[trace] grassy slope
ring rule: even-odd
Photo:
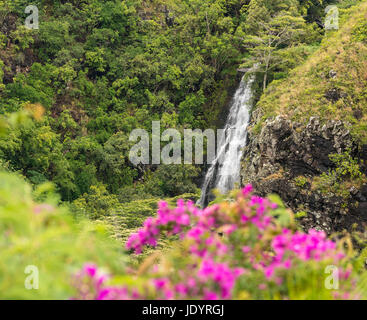
[[[143,224],[145,220],[149,217],[156,216],[158,205],[160,199],[156,198],[149,199],[139,200],[132,201],[128,203],[124,203],[118,208],[117,208],[115,213],[109,216],[103,218],[102,220],[107,221],[112,227],[112,231],[115,237],[120,240],[124,243],[130,235],[138,230]],[[172,198],[167,198],[161,201],[166,201],[171,207],[175,207],[178,199],[183,199],[186,201],[194,199],[198,199],[199,195],[193,194],[185,194],[180,196]]]
[[[115,214],[105,217],[100,221],[107,223],[109,231],[110,231],[113,237],[120,241],[120,242],[124,248],[129,236],[143,226],[144,221],[149,217],[155,217],[157,213],[159,198],[151,198],[153,199],[138,200],[123,204],[117,209]],[[174,237],[169,239],[164,236],[159,242],[157,248],[149,248],[140,256],[131,255],[129,260],[132,265],[137,267],[145,258],[153,254],[159,255],[170,249],[172,245],[170,245],[178,239]],[[164,199],[172,208],[176,207],[177,201],[179,199],[189,200],[198,199],[199,195],[197,194],[185,194],[177,197]]]
[[[362,143],[367,143],[367,39],[363,39],[363,33],[367,28],[367,1],[362,3],[347,10],[341,10],[342,17],[340,30],[328,32],[319,49],[307,59],[305,63],[293,70],[287,79],[273,82],[259,101],[258,105],[264,112],[263,120],[271,116],[281,114],[286,115],[291,119],[303,123],[307,122],[311,116],[319,115],[322,120],[334,119],[347,121],[351,126],[351,133]],[[327,93],[336,92],[339,99],[335,101],[327,97]],[[363,27],[362,37],[357,36],[357,29]],[[336,72],[335,78],[329,75]]]

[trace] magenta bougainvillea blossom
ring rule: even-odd
[[[107,287],[108,277],[100,274],[93,266],[87,265],[76,278],[79,282],[78,288],[87,288],[80,285],[83,278],[90,286],[86,293],[79,289],[78,298],[112,299],[234,299],[240,294],[244,295],[263,296],[272,287],[278,297],[288,298],[286,285],[284,279],[301,265],[301,271],[319,267],[320,280],[324,275],[323,266],[330,264],[340,265],[341,279],[346,281],[352,276],[341,264],[346,255],[339,249],[336,243],[328,239],[323,231],[310,230],[307,234],[297,230],[290,220],[287,226],[278,222],[277,215],[287,213],[286,209],[281,209],[269,200],[252,194],[252,187],[249,185],[240,191],[232,202],[225,202],[200,209],[191,202],[177,201],[177,208],[170,208],[166,202],[159,202],[157,216],[148,218],[140,230],[130,236],[126,244],[126,249],[138,255],[142,253],[145,247],[156,247],[162,236],[178,236],[182,245],[178,262],[176,257],[170,268],[165,268],[159,263],[152,266],[144,276],[145,281],[139,290],[132,291],[126,287]],[[330,294],[333,298],[346,296],[341,292]]]
[[[84,265],[81,271],[76,274],[73,278],[73,284],[77,292],[75,299],[92,300],[124,300],[139,299],[140,297],[136,290],[130,290],[126,287],[122,286],[108,286],[107,283],[110,276],[98,268],[94,263],[88,263]]]

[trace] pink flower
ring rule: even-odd
[[[259,290],[263,290],[261,291],[266,290],[267,286],[266,284],[262,283],[263,284],[259,284]]]
[[[241,214],[241,222],[245,224],[246,223],[251,219],[247,216],[243,214],[242,216]]]
[[[186,296],[188,294],[188,290],[187,286],[183,283],[180,283],[175,286],[175,288],[176,292],[183,296]]]
[[[242,190],[242,195],[244,196],[248,196],[251,192],[252,194],[253,189],[252,185],[249,185],[245,186]]]
[[[274,272],[274,267],[272,266],[270,266],[266,268],[265,269],[264,273],[267,279],[269,279],[273,276]]]
[[[207,291],[204,296],[204,300],[219,300],[219,298],[217,294],[215,292]]]
[[[277,286],[281,292],[286,292],[286,283],[284,276],[293,272],[292,268],[302,267],[307,268],[309,262],[329,260],[336,264],[346,256],[337,250],[336,242],[328,240],[325,233],[314,230],[305,233],[284,228],[283,231],[272,212],[278,206],[267,199],[252,195],[252,186],[247,186],[237,195],[237,201],[229,204],[211,206],[203,210],[196,208],[193,202],[178,201],[176,208],[171,209],[166,202],[159,202],[157,217],[148,218],[141,229],[136,233],[131,235],[126,244],[126,248],[140,254],[146,246],[156,246],[161,235],[177,235],[180,240],[184,242],[183,249],[184,256],[181,270],[173,269],[162,278],[154,279],[153,283],[156,290],[156,298],[161,299],[188,298],[199,299],[232,299],[233,290],[241,275],[246,274],[246,280],[252,281],[252,274],[262,274],[264,283],[251,287],[260,290],[266,290],[268,286],[268,281]],[[123,296],[122,291],[106,289],[100,292],[102,298],[114,295]],[[341,269],[341,279],[346,279],[350,277],[350,271]],[[131,293],[127,290],[127,298],[132,297]],[[237,252],[242,250],[243,255],[239,257]],[[173,263],[173,268],[178,267]],[[241,267],[246,265],[246,270]]]
[[[85,264],[83,269],[86,274],[91,277],[94,277],[97,273],[97,266],[93,264],[88,263],[86,264]]]
[[[40,204],[35,206],[33,209],[33,213],[35,214],[39,214],[44,211],[47,212],[52,212],[56,209],[51,205],[47,204],[43,203],[45,204]]]
[[[199,241],[202,234],[203,235],[205,231],[202,227],[194,227],[187,233],[187,237],[191,238],[197,241]]]
[[[238,226],[234,224],[230,224],[232,225],[225,225],[222,230],[223,230],[223,234],[224,233],[227,235],[229,235],[238,229]]]
[[[157,289],[161,289],[167,286],[168,282],[169,282],[168,279],[164,278],[160,278],[162,279],[153,279],[153,282],[156,288]]]
[[[248,253],[252,250],[251,249],[249,246],[246,246],[242,247],[242,249],[243,253],[247,254]]]

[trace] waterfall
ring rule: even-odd
[[[217,189],[224,194],[231,190],[235,187],[236,183],[240,183],[240,163],[244,148],[246,144],[247,136],[247,129],[250,119],[250,112],[252,107],[253,97],[253,92],[252,88],[255,78],[254,73],[247,76],[245,74],[242,79],[240,84],[232,100],[229,113],[223,133],[217,148],[217,156],[208,170],[202,188],[201,198],[197,203],[203,207],[207,205],[210,192],[213,188]],[[251,70],[247,72],[253,72]]]

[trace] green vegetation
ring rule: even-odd
[[[145,219],[149,217],[155,216],[158,207],[159,197],[144,199],[133,200],[126,202],[119,202],[117,196],[109,194],[104,186],[93,186],[90,192],[82,197],[74,201],[71,206],[72,211],[77,215],[75,216],[87,217],[107,222],[111,225],[114,236],[120,240],[125,241],[129,235],[142,225]],[[179,198],[186,200],[198,199],[200,195],[199,193],[195,194],[187,193],[189,194],[183,194],[178,197],[164,199],[171,205],[174,206]]]
[[[201,217],[206,227],[201,235],[192,232],[198,228],[194,207],[181,202],[177,206],[167,207],[167,214],[176,218],[172,226],[160,226],[157,236],[160,244],[152,256],[145,256],[153,251],[152,247],[140,258],[143,262],[137,265],[137,259],[131,262],[119,242],[113,240],[106,224],[79,217],[73,218],[67,208],[58,205],[58,196],[44,183],[34,190],[21,176],[1,171],[0,176],[0,247],[2,254],[0,266],[0,286],[2,299],[122,299],[130,298],[149,299],[205,299],[210,296],[220,299],[343,299],[365,298],[366,293],[366,273],[363,267],[366,253],[359,256],[352,250],[347,251],[349,241],[347,237],[335,243],[325,238],[324,233],[313,231],[306,235],[297,231],[292,214],[282,206],[273,210],[272,202],[280,203],[278,198],[273,196],[268,199],[257,198],[259,203],[251,202],[248,187],[241,192],[233,192],[230,196],[232,201],[220,203]],[[325,285],[325,267],[337,264],[341,274],[339,290],[329,290]],[[247,208],[247,215],[257,217],[265,213],[263,217],[244,224],[241,219],[242,208]],[[189,285],[193,280],[198,291],[182,291],[176,284]],[[174,228],[175,224],[182,223],[185,215],[192,220],[183,230]],[[157,281],[168,282],[173,291],[154,285]],[[38,285],[38,290],[27,290],[24,285]],[[200,254],[192,249],[194,244],[203,248]],[[182,237],[181,242],[175,241],[179,235],[171,237],[178,231]],[[150,219],[150,225],[159,221]],[[219,236],[218,232],[224,232],[226,236]],[[35,200],[43,197],[43,202]],[[284,258],[283,250],[288,250]],[[205,269],[203,265],[213,266]]]
[[[367,253],[365,248],[360,257],[352,250],[345,256],[334,250],[346,251],[351,241],[348,235],[332,244],[322,232],[299,233],[294,218],[301,219],[307,215],[301,203],[295,216],[282,203],[277,195],[251,198],[251,185],[240,191],[218,196],[205,212],[193,205],[200,195],[199,184],[206,168],[198,164],[166,165],[133,165],[128,158],[133,143],[129,139],[133,129],[144,129],[151,134],[153,121],[161,121],[161,132],[172,127],[178,130],[218,128],[226,113],[225,109],[240,78],[238,68],[252,68],[256,76],[256,106],[261,112],[261,121],[252,128],[259,134],[264,120],[281,113],[303,124],[317,114],[323,123],[329,119],[346,120],[359,147],[367,143],[367,3],[362,1],[314,0],[114,0],[33,1],[39,10],[39,30],[25,28],[27,0],[0,0],[0,223],[1,235],[0,292],[3,299],[35,299],[85,297],[72,282],[74,274],[89,262],[103,267],[114,276],[112,284],[136,288],[149,293],[141,298],[169,298],[172,292],[155,290],[151,282],[161,276],[174,288],[176,298],[225,298],[254,299],[342,298],[323,287],[324,268],[337,258],[346,274],[351,270],[352,279],[361,279],[361,289],[350,282],[340,291],[350,298],[367,293],[367,279],[362,266]],[[364,164],[350,151],[330,156],[334,169],[313,179],[301,175],[292,181],[299,187],[339,195],[347,201],[352,187],[360,188],[367,180],[361,169]],[[325,31],[322,24],[326,5],[337,3],[341,11],[340,31]],[[42,286],[36,291],[24,290],[24,271],[28,265],[36,265],[42,275]],[[305,257],[296,250],[299,240],[305,248],[315,240],[327,254],[320,265],[317,254]],[[201,292],[182,295],[182,285],[189,285],[192,274]],[[205,263],[218,273],[209,282],[199,269]],[[122,245],[129,237],[128,248],[137,252],[144,247],[149,246],[140,257],[128,253]],[[293,260],[283,261],[282,241],[288,244],[288,252]],[[265,179],[287,176],[284,168]],[[232,274],[233,278],[217,283],[220,274]],[[90,298],[97,292],[86,292]],[[181,199],[194,201],[185,204]]]
[[[298,66],[290,72],[286,79],[273,81],[259,102],[257,106],[263,110],[264,115],[263,119],[280,114],[286,115],[291,119],[305,124],[311,116],[319,116],[322,121],[330,119],[339,119],[350,123],[350,129],[354,137],[362,144],[367,142],[366,130],[366,107],[367,103],[365,91],[367,78],[365,73],[367,69],[366,61],[367,49],[363,36],[367,12],[366,2],[354,6],[350,6],[357,2],[344,2],[344,6],[340,6],[340,31],[328,31],[319,48],[307,58],[306,62]]]
[[[297,186],[302,188],[308,183],[308,179],[306,177],[302,176],[299,176],[294,179]]]
[[[347,200],[350,196],[350,190],[352,186],[357,188],[361,187],[366,180],[365,175],[360,171],[360,167],[357,159],[353,158],[350,154],[350,150],[340,154],[334,154],[330,156],[330,160],[335,164],[336,168],[331,170],[327,173],[323,173],[320,177],[316,177],[313,182],[313,188],[317,189],[324,193],[333,193],[341,196]]]
[[[112,271],[119,272],[124,268],[127,258],[120,244],[110,239],[107,224],[92,222],[82,218],[76,223],[66,208],[57,206],[58,197],[44,185],[40,185],[33,193],[30,185],[25,182],[22,178],[10,173],[0,172],[0,228],[1,232],[0,247],[2,257],[0,267],[0,286],[2,299],[48,299],[53,298],[66,299],[74,294],[70,275],[76,272],[88,261],[98,261]],[[29,265],[38,267],[40,284],[38,290],[25,290],[26,269]],[[35,195],[45,197],[44,203],[39,203],[34,199]]]
[[[0,112],[4,114],[20,110],[31,104],[41,104],[46,111],[42,120],[30,126],[11,133],[11,137],[0,143],[0,157],[9,162],[11,170],[19,171],[36,185],[46,181],[54,182],[64,201],[72,201],[92,191],[102,183],[110,194],[121,194],[121,188],[130,188],[137,183],[150,194],[137,194],[140,198],[174,196],[188,192],[196,192],[197,186],[192,181],[200,172],[199,167],[157,171],[155,166],[134,167],[128,160],[131,144],[128,140],[132,129],[141,128],[151,132],[151,120],[162,120],[162,130],[169,128],[202,128],[213,127],[230,96],[227,90],[236,84],[236,69],[242,58],[241,41],[234,33],[243,20],[243,1],[208,1],[205,5],[200,1],[141,1],[137,0],[121,1],[105,1],[90,0],[86,1],[58,2],[36,1],[39,11],[39,30],[29,30],[24,27],[26,1],[0,1],[0,18],[2,22],[0,54]],[[178,178],[183,186],[177,186]]]
[[[258,0],[256,1],[251,1],[249,6],[246,27],[244,31],[244,44],[248,48],[251,58],[245,64],[259,64],[258,69],[263,74],[263,90],[267,89],[266,88],[269,75],[273,73],[274,78],[284,77],[287,70],[295,66],[294,63],[299,63],[299,59],[304,58],[308,50],[307,44],[315,43],[319,39],[320,35],[314,24],[307,24],[303,18],[299,9],[299,3],[297,0],[285,1],[274,1]]]
[[[233,0],[185,1],[159,0],[150,1],[138,0],[94,0],[61,2],[39,0],[31,3],[39,8],[39,30],[29,30],[24,26],[26,1],[0,1],[0,20],[3,26],[0,31],[0,113],[5,114],[25,109],[36,109],[39,115],[31,125],[13,130],[8,137],[0,141],[0,157],[10,170],[19,172],[35,186],[51,180],[64,200],[70,202],[99,193],[116,204],[134,200],[173,197],[186,193],[196,193],[202,168],[197,165],[166,167],[147,165],[135,167],[129,161],[129,151],[132,145],[128,138],[133,129],[140,128],[151,132],[152,120],[161,120],[161,130],[176,128],[181,132],[189,128],[215,128],[238,80],[236,69],[245,61],[248,66],[262,61],[259,57],[268,52],[270,57],[260,66],[258,80],[259,94],[262,85],[286,76],[288,72],[313,52],[321,39],[323,31],[315,23],[323,17],[323,7],[333,1],[296,1]],[[95,218],[94,211],[87,215]],[[271,45],[264,45],[270,39]]]

